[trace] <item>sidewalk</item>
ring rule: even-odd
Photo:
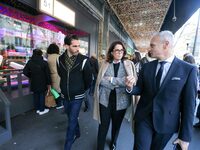
[[[40,116],[33,111],[28,112],[20,115],[12,119],[12,123],[13,137],[10,141],[1,146],[0,145],[0,150],[63,150],[64,143],[66,131],[66,125],[67,115],[63,114],[63,110],[58,110],[51,108],[49,113],[44,115]],[[87,112],[83,112],[83,108],[80,113],[80,119],[79,119],[81,131],[81,136],[74,144],[72,150],[96,150],[96,141],[98,125],[96,121],[92,119],[92,111]],[[121,129],[118,141],[117,150],[132,150],[133,142],[133,136],[132,132],[130,128],[130,124],[124,119]],[[193,141],[190,146],[190,150],[199,150],[200,130],[194,129]],[[172,150],[172,138],[165,149],[166,150]],[[107,139],[109,144],[110,136],[110,132],[109,130]],[[107,144],[105,150],[109,150]]]

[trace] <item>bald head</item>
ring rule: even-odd
[[[160,60],[164,60],[168,58],[173,55],[174,36],[172,32],[168,31],[162,31],[160,32],[155,34],[151,40],[150,45],[151,49],[150,52],[153,58],[156,58]]]
[[[172,32],[170,31],[162,31],[158,34],[159,36],[161,41],[164,42],[166,41],[169,42],[169,45],[172,49],[174,45],[174,36]]]

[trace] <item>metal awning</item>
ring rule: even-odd
[[[200,7],[200,0],[191,0],[193,1],[186,0],[106,0],[111,7],[122,24],[127,32],[133,40],[138,50],[142,51],[146,51],[149,47],[149,42],[153,33],[162,30],[170,30],[173,32],[177,31],[192,14],[196,10]],[[171,21],[174,16],[174,10],[176,17],[176,21]],[[174,1],[176,5],[174,6]]]

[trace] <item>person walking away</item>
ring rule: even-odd
[[[42,53],[43,52],[39,49],[34,49],[33,52],[33,54],[30,60],[28,61],[23,70],[23,74],[29,78],[31,91],[33,91],[33,95],[36,113],[38,113],[40,116],[49,112],[49,109],[45,109],[45,97],[46,91],[49,92],[51,83],[50,71],[47,62],[43,60]]]
[[[57,69],[56,61],[60,55],[59,54],[60,51],[58,46],[54,43],[52,43],[52,45],[51,43],[47,49],[47,55],[48,53],[47,61],[49,66],[50,72],[52,83],[51,87],[55,89],[59,94],[61,93],[60,86],[60,78],[58,74]],[[56,109],[59,109],[63,108],[63,99],[60,95],[57,99],[56,97]]]

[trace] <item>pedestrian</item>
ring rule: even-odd
[[[38,113],[40,116],[49,112],[49,109],[45,109],[45,96],[47,91],[47,94],[50,90],[51,82],[50,71],[47,62],[43,60],[42,54],[43,54],[41,50],[39,49],[34,49],[33,52],[33,54],[30,60],[28,61],[23,70],[23,74],[29,78],[31,91],[33,91],[33,95],[36,113]]]
[[[48,53],[47,61],[49,66],[51,78],[52,83],[51,88],[54,88],[59,94],[61,93],[60,88],[60,78],[57,71],[56,61],[60,55],[59,53],[60,53],[59,47],[54,43],[53,43],[49,45],[47,49],[47,55]],[[54,100],[56,100],[56,109],[60,109],[64,107],[63,104],[63,98],[60,96]]]
[[[163,150],[166,145],[174,133],[178,131],[178,138],[174,142],[174,144],[178,144],[183,150],[187,150],[192,137],[193,122],[194,116],[195,101],[197,93],[197,68],[193,65],[187,63],[181,60],[174,56],[174,52],[173,48],[174,44],[174,35],[169,31],[162,31],[162,32],[155,34],[150,42],[151,51],[150,49],[151,57],[158,59],[157,60],[144,64],[139,74],[139,77],[136,86],[133,86],[134,78],[130,76],[126,78],[127,90],[132,94],[141,96],[140,100],[137,106],[134,118],[135,122],[135,127],[134,150],[142,149],[147,150]]]
[[[86,96],[84,100],[85,105],[84,112],[88,111],[89,110],[91,106],[90,102],[93,97],[94,93],[94,90],[95,86],[98,73],[99,69],[99,66],[98,61],[95,54],[92,54],[89,60],[91,66],[92,72],[92,82],[90,88],[89,88],[87,92],[86,90]]]
[[[197,68],[198,66],[196,64],[195,59],[193,55],[189,53],[185,53],[187,54],[184,54],[183,59],[185,61],[196,66]],[[198,105],[197,110],[196,117],[199,119],[197,123],[194,124],[195,129],[196,128],[200,128],[200,105]],[[198,92],[200,91],[199,82],[199,71],[198,69],[197,84],[198,82],[197,86],[198,84],[197,88]],[[198,93],[197,96],[198,98]]]
[[[83,99],[85,95],[85,91],[90,87],[92,79],[92,75],[91,68],[89,61],[87,57],[79,53],[80,46],[80,42],[77,36],[75,35],[69,35],[64,38],[64,46],[66,49],[64,53],[59,57],[57,61],[57,65],[58,73],[60,77],[60,81],[61,95],[64,99],[64,107],[68,117],[68,124],[64,149],[67,150],[71,150],[72,145],[75,140],[80,137],[80,131],[79,127],[78,118]]]
[[[131,104],[131,96],[126,93],[125,78],[126,76],[131,75],[137,78],[137,73],[136,75],[135,67],[133,62],[125,59],[126,51],[125,47],[121,41],[117,41],[112,43],[108,49],[107,58],[101,65],[97,79],[96,84],[94,95],[94,119],[98,120],[99,124],[97,142],[97,150],[104,150],[104,146],[106,141],[106,138],[110,123],[112,121],[111,141],[109,146],[111,150],[115,150],[117,145],[117,141],[121,125],[127,109]]]

